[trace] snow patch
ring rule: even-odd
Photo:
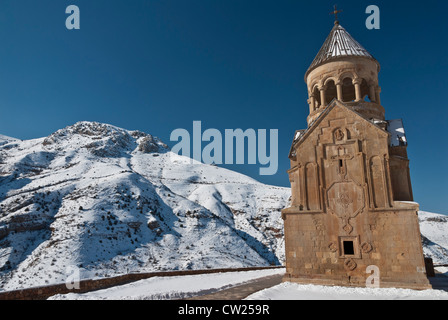
[[[448,300],[448,292],[437,290],[426,290],[420,291],[407,289],[387,288],[356,288],[332,286],[310,285],[304,285],[286,282],[281,284],[258,292],[247,297],[247,300]]]

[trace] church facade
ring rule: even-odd
[[[327,39],[306,73],[305,78],[309,95],[308,129],[296,131],[289,155],[291,168],[288,172],[291,184],[291,206],[282,211],[285,231],[286,270],[285,281],[328,285],[365,286],[371,265],[377,268],[381,287],[397,287],[419,289],[431,288],[426,275],[417,211],[419,207],[413,200],[407,152],[407,143],[401,120],[385,120],[385,110],[381,104],[378,77],[381,64],[336,21]]]

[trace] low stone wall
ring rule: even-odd
[[[274,267],[263,267],[215,269],[180,271],[171,271],[147,273],[133,273],[114,277],[97,279],[93,280],[89,279],[79,281],[80,289],[68,289],[65,283],[12,291],[0,292],[0,300],[44,300],[56,294],[79,293],[84,293],[97,290],[109,288],[115,286],[122,285],[144,279],[155,277],[159,277],[178,276],[189,275],[208,274],[226,272],[232,272],[247,271],[283,268],[283,266],[276,266]]]

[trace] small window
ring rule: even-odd
[[[354,249],[354,242],[352,241],[343,241],[343,245],[344,255],[353,255],[355,254]]]

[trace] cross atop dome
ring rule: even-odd
[[[333,23],[338,24],[339,24],[338,16],[338,12],[339,13],[343,12],[343,10],[339,10],[337,9],[337,5],[334,5],[334,11],[329,14],[335,15],[335,22]]]

